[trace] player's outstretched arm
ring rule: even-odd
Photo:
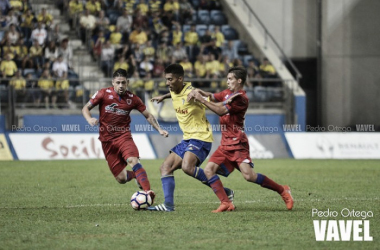
[[[187,99],[188,103],[191,99],[193,99],[196,93],[199,93],[200,94],[207,99],[209,97],[211,101],[216,101],[213,98],[213,93],[204,91],[200,89],[196,88],[192,90],[188,95]]]
[[[99,123],[97,119],[91,116],[90,110],[94,107],[89,101],[82,109],[82,113],[84,117],[89,124],[89,125],[94,126],[99,124],[97,123]]]
[[[146,110],[142,112],[142,113],[149,123],[164,137],[168,137],[169,135],[169,133],[165,130],[162,129],[159,124],[155,117],[148,111]]]
[[[195,93],[194,96],[194,100],[198,101],[205,105],[208,108],[215,113],[220,116],[222,116],[228,113],[229,112],[227,108],[226,107],[224,102],[219,102],[215,103],[213,102],[209,102],[199,93]]]
[[[158,103],[159,103],[166,99],[171,98],[171,96],[170,92],[166,94],[161,96],[154,97],[149,101],[154,102],[156,101]]]

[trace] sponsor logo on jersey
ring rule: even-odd
[[[108,104],[105,108],[105,111],[108,113],[113,113],[119,115],[128,115],[130,111],[128,111],[117,108],[118,104],[114,103],[113,103],[109,105]]]
[[[178,108],[174,110],[177,112],[175,113],[183,114],[187,114],[188,113],[188,109],[187,108],[185,109]]]

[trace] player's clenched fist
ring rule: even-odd
[[[99,122],[98,121],[96,118],[93,117],[89,119],[88,122],[88,123],[92,126],[98,125]]]

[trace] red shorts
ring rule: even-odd
[[[239,165],[242,163],[246,163],[252,166],[253,168],[253,164],[249,154],[249,149],[248,142],[246,146],[244,142],[241,149],[233,150],[227,150],[223,149],[223,146],[219,146],[215,152],[212,155],[209,161],[215,163],[219,165],[219,170],[218,168],[217,174],[227,177],[229,174],[233,172],[235,168],[239,170]]]
[[[108,163],[109,168],[115,177],[119,175],[126,166],[127,165],[126,160],[130,157],[135,157],[139,158],[139,152],[132,138],[128,139],[122,138],[124,139],[111,141],[102,142],[102,146],[105,157]]]

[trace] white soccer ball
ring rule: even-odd
[[[143,191],[137,191],[132,195],[130,203],[133,209],[138,210],[145,209],[148,207],[152,205],[152,199],[150,195],[147,192]]]

